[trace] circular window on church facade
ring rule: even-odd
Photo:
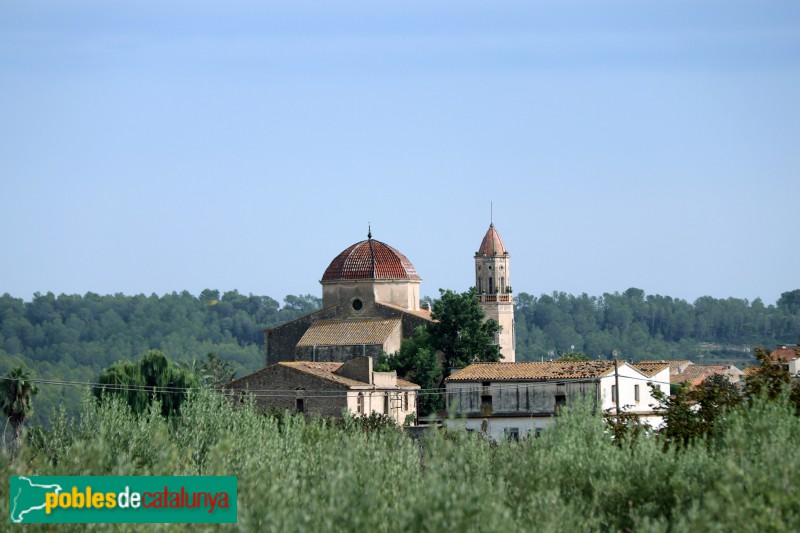
[[[352,308],[356,311],[360,311],[363,307],[363,302],[360,298],[356,298],[352,300],[351,304]]]

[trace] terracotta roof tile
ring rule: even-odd
[[[402,279],[421,280],[415,268],[405,255],[385,243],[370,238],[355,244],[342,251],[330,264],[323,275],[322,281],[365,279]]]
[[[698,365],[692,364],[685,369],[682,373],[675,375],[671,375],[670,381],[673,383],[679,383],[688,382],[693,385],[697,385],[712,375],[726,373],[726,365]]]
[[[614,370],[614,361],[579,361],[577,362],[525,362],[503,363],[475,363],[448,377],[446,382],[479,381],[504,381],[537,380],[580,379],[601,377]]]
[[[281,362],[276,364],[291,368],[330,381],[351,387],[367,387],[371,386],[367,383],[342,376],[334,373],[337,370],[341,367],[343,363],[333,363],[329,362],[325,363],[320,362],[300,361],[295,361],[291,362]],[[411,382],[397,378],[397,388],[420,388],[420,386]],[[377,387],[379,390],[393,387]]]
[[[413,310],[408,309],[392,304],[385,302],[376,302],[376,305],[385,307],[402,312],[403,313],[415,316],[430,321],[434,321],[431,317],[431,311],[423,309]]]
[[[641,361],[631,365],[648,377],[651,377],[658,373],[666,368],[670,368],[670,363],[663,361]]]
[[[323,320],[315,321],[306,331],[298,343],[296,347],[327,346],[375,345],[382,344],[396,330],[401,327],[401,321],[398,317],[394,319],[355,319]]]
[[[267,372],[277,366],[284,367],[315,376],[322,379],[348,387],[359,388],[374,388],[367,383],[333,373],[341,367],[343,363],[331,362],[291,361],[289,362],[280,362],[275,365],[263,368],[250,374],[236,379],[224,385],[224,388],[243,388],[237,384],[245,383],[254,377],[262,373]],[[413,389],[420,389],[419,385],[397,378],[397,388],[404,389],[408,388]],[[381,390],[393,387],[379,387],[376,389]]]
[[[480,255],[503,255],[507,252],[498,232],[497,232],[492,223],[490,226],[481,243],[478,253]]]
[[[789,361],[795,358],[800,358],[800,348],[782,346],[770,352],[770,359],[774,361]]]

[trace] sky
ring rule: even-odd
[[[704,295],[777,301],[781,293],[800,287],[800,2],[792,1],[395,1],[278,2],[185,0],[125,2],[44,0],[0,3],[0,292],[29,300],[36,293],[162,294],[174,291],[233,290],[281,299],[287,294],[321,294],[320,279],[329,262],[342,250],[372,234],[407,255],[423,278],[421,294],[435,296],[441,287],[461,291],[474,284],[473,257],[492,219],[511,255],[510,276],[514,292],[600,295],[633,287],[691,301]]]

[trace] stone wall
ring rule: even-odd
[[[427,324],[429,321],[422,317],[387,306],[375,304],[365,307],[363,315],[356,315],[360,318],[400,318],[402,323],[400,337],[393,335],[388,338],[383,345],[327,346],[308,347],[296,348],[297,344],[314,321],[320,320],[353,316],[349,310],[337,306],[327,307],[271,329],[264,331],[265,345],[265,362],[267,366],[283,361],[303,360],[325,362],[343,362],[361,355],[376,357],[382,352],[393,353],[399,349],[401,339],[411,337],[416,327]]]
[[[304,413],[315,413],[329,417],[342,417],[342,409],[348,408],[347,387],[282,365],[274,365],[234,381],[224,387],[232,393],[233,401],[244,401],[244,397],[248,391],[253,391],[257,405],[265,409],[272,408],[296,412],[298,407],[298,399],[302,400]],[[256,391],[275,391],[273,392],[254,392]]]
[[[330,307],[321,309],[271,329],[264,330],[265,352],[265,365],[269,366],[282,361],[295,361],[295,347],[311,324],[317,320],[333,318],[337,315],[337,307]]]

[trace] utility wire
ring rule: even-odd
[[[382,389],[376,387],[372,389],[352,389],[344,391],[317,392],[313,395],[301,395],[305,398],[331,398],[351,395],[355,395],[359,392],[371,392],[375,391],[392,392],[415,392],[418,396],[441,395],[461,395],[465,390],[469,393],[479,392],[487,388],[492,391],[522,390],[536,388],[539,383],[554,383],[558,384],[575,383],[595,383],[601,378],[574,378],[572,379],[532,381],[522,381],[511,384],[494,384],[487,387],[476,385],[466,387],[462,386],[448,391],[447,388],[396,389]],[[0,380],[11,381],[28,381],[32,383],[47,385],[90,387],[112,391],[132,391],[154,393],[171,393],[208,390],[204,387],[190,387],[137,385],[118,383],[105,384],[96,382],[71,381],[34,378],[20,378],[0,377]],[[241,393],[252,395],[257,398],[277,398],[286,397],[297,398],[300,391],[296,389],[240,389],[228,388],[223,386],[214,389],[227,395],[233,395]],[[620,376],[621,379],[644,381],[649,383],[670,385],[669,382],[655,380],[644,377],[626,376]],[[457,384],[473,384],[478,380],[466,382],[453,382]]]

